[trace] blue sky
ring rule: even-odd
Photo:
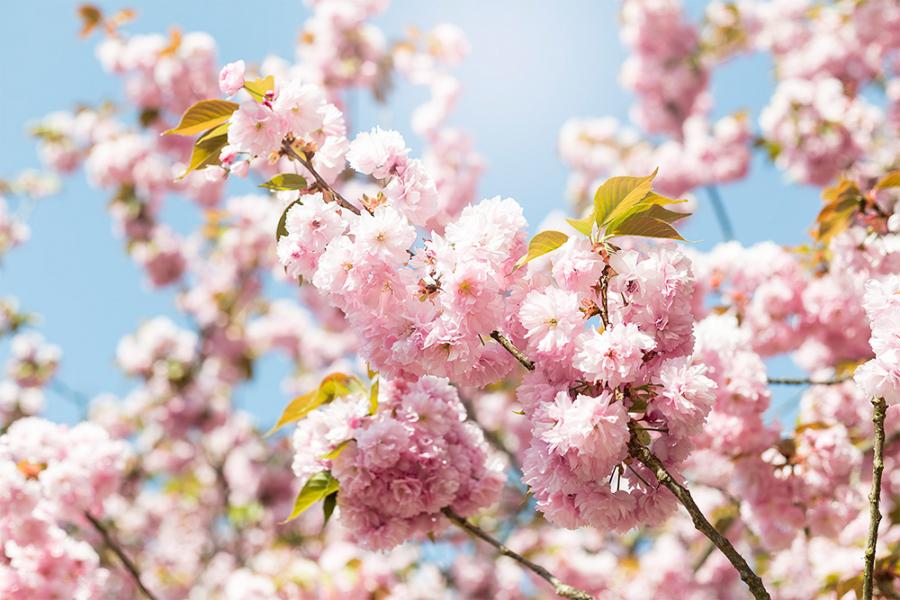
[[[391,38],[412,24],[425,28],[444,21],[458,24],[468,35],[473,52],[457,71],[464,93],[452,121],[471,130],[488,167],[480,188],[481,197],[511,196],[520,201],[533,227],[553,208],[563,208],[566,171],[556,155],[558,129],[568,117],[612,115],[624,120],[632,97],[618,86],[618,69],[626,54],[618,38],[617,2],[588,0],[554,3],[531,0],[462,0],[448,1],[394,0],[388,12],[376,21]],[[80,173],[64,180],[62,193],[41,202],[29,218],[32,240],[9,254],[0,269],[0,296],[16,295],[25,309],[42,314],[39,326],[49,340],[64,347],[61,381],[89,396],[102,392],[126,393],[131,385],[114,367],[114,351],[119,338],[147,318],[163,313],[176,317],[172,293],[151,291],[112,231],[105,209],[107,194],[89,187]],[[25,125],[47,113],[85,102],[121,99],[120,80],[103,73],[93,54],[97,39],[82,40],[77,36],[76,1],[47,3],[13,2],[5,6],[0,28],[6,51],[0,54],[0,140],[0,179],[38,165],[34,147]],[[127,27],[128,32],[164,32],[177,23],[184,31],[207,31],[217,39],[221,64],[242,58],[254,63],[270,53],[293,57],[292,43],[309,10],[298,0],[273,0],[264,3],[232,2],[137,1],[101,3],[105,11],[127,6],[138,9],[138,20]],[[817,189],[789,184],[762,156],[756,155],[748,180],[719,188],[740,240],[747,244],[768,239],[787,244],[802,243],[820,205]],[[716,115],[748,108],[755,117],[772,90],[771,66],[765,57],[751,56],[731,62],[713,74]],[[287,400],[279,385],[288,365],[276,358],[262,363],[257,381],[238,390],[238,404],[254,413],[262,424],[269,423]],[[391,98],[389,111],[378,110],[365,98],[359,98],[356,127],[389,126],[399,129],[417,147],[407,123],[411,109],[424,99],[424,91],[400,87]],[[706,197],[701,194],[698,214],[685,226],[685,236],[702,249],[712,247],[721,237]],[[62,396],[50,393],[47,414],[52,418],[71,421],[77,414]],[[192,217],[182,201],[171,198],[167,211],[183,223]],[[770,368],[780,376],[794,373],[788,360],[777,360]],[[789,402],[799,390],[777,390],[776,401]],[[704,2],[686,2],[692,15],[700,15]],[[6,345],[0,342],[0,360],[5,361]]]

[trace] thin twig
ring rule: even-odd
[[[296,152],[293,148],[290,143],[286,141],[282,146],[283,150],[289,157],[303,165],[313,176],[320,187],[330,192],[338,204],[357,215],[361,214],[360,210],[346,199],[338,192],[316,171],[311,162]]]
[[[491,332],[490,336],[502,346],[521,364],[529,371],[534,371],[535,367],[534,362],[529,359],[523,352],[516,347],[510,339],[498,330],[495,330]]]
[[[730,241],[735,239],[733,227],[723,202],[716,186],[710,185],[705,188],[710,200],[724,240]]]
[[[851,379],[851,375],[837,378],[825,380],[814,380],[806,378],[787,378],[771,377],[767,379],[767,383],[774,385],[835,385],[843,383]]]
[[[651,470],[662,485],[669,489],[690,514],[695,528],[711,540],[735,568],[755,599],[771,599],[762,581],[728,539],[719,532],[706,518],[695,502],[688,489],[678,482],[668,471],[658,457],[638,441],[636,434],[632,432],[628,445],[630,455]]]
[[[84,512],[85,516],[94,528],[101,536],[106,546],[113,551],[130,575],[136,585],[145,596],[150,600],[157,600],[156,596],[143,584],[138,567],[129,557],[121,547],[114,539],[111,534],[101,522],[87,511]]]
[[[872,400],[873,408],[874,439],[873,474],[871,491],[869,496],[870,512],[870,520],[867,545],[864,556],[865,562],[863,590],[863,600],[872,600],[874,578],[873,576],[879,525],[881,520],[880,503],[880,498],[882,475],[884,468],[883,454],[885,437],[884,424],[886,409],[886,402],[884,398],[876,398]]]
[[[500,554],[513,559],[545,580],[553,587],[556,594],[562,597],[577,600],[593,600],[593,596],[581,590],[562,582],[545,568],[533,562],[513,551],[486,532],[453,511],[448,506],[441,510],[451,522],[478,538],[494,547]]]

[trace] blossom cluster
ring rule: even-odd
[[[496,500],[503,482],[502,467],[498,461],[491,459],[482,432],[475,424],[466,421],[466,413],[455,388],[445,379],[428,376],[415,381],[393,381],[382,388],[378,397],[378,410],[369,416],[369,400],[363,392],[340,398],[314,412],[298,425],[293,437],[295,452],[293,470],[302,482],[325,467],[339,483],[338,506],[342,523],[358,543],[367,548],[386,549],[428,533],[440,531],[444,526],[439,512],[448,507],[458,514],[467,515],[489,506]],[[336,458],[322,458],[338,452]]]
[[[0,562],[0,592],[4,598],[21,599],[40,597],[99,597],[110,575],[92,545],[69,534],[69,527],[90,528],[86,515],[102,519],[104,500],[116,491],[131,454],[123,442],[111,440],[103,429],[93,424],[83,423],[71,428],[31,417],[16,421],[0,439],[0,509],[0,545],[3,549],[3,558]]]
[[[688,362],[693,345],[691,299],[693,287],[690,261],[678,251],[661,247],[648,253],[625,249],[611,256],[608,265],[586,245],[576,242],[532,278],[543,283],[523,299],[519,315],[531,355],[538,357],[538,370],[527,376],[517,396],[532,424],[532,440],[524,461],[524,478],[534,493],[540,509],[554,522],[567,527],[590,526],[624,532],[638,523],[659,523],[674,510],[674,497],[663,487],[649,484],[655,477],[646,467],[628,458],[633,436],[646,436],[652,448],[674,472],[690,450],[692,436],[698,432],[713,402],[715,384],[705,376],[705,367]],[[609,312],[602,325],[585,327],[583,306]],[[612,269],[607,289],[600,290],[599,276],[604,269]],[[565,277],[574,271],[578,277]]]

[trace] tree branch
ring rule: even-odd
[[[101,536],[105,544],[118,558],[133,580],[135,584],[146,597],[150,600],[157,600],[156,596],[143,584],[138,567],[129,557],[121,547],[114,539],[111,534],[101,522],[87,511],[84,514],[86,518]]]
[[[448,506],[441,510],[449,520],[472,535],[491,545],[502,555],[513,559],[545,580],[553,587],[556,594],[562,597],[577,600],[593,600],[593,596],[581,590],[562,582],[551,573],[543,567],[531,561],[510,549],[486,532],[453,511]]]
[[[496,341],[502,346],[521,364],[529,371],[535,371],[535,364],[520,350],[516,347],[508,337],[498,330],[491,331],[490,337]]]
[[[678,482],[668,471],[660,460],[646,447],[640,444],[633,430],[628,444],[629,454],[651,470],[661,484],[671,491],[676,498],[685,508],[691,516],[695,528],[709,538],[713,543],[728,559],[738,572],[756,600],[771,599],[762,581],[728,539],[719,532],[706,518],[693,499],[688,489]]]
[[[705,189],[710,200],[724,240],[731,241],[735,239],[734,231],[726,209],[716,186],[714,185],[708,185]]]
[[[885,437],[884,424],[886,409],[886,401],[882,398],[876,398],[872,400],[873,408],[874,440],[873,475],[871,491],[869,496],[870,510],[870,520],[867,544],[864,555],[865,563],[863,589],[863,600],[871,600],[873,592],[875,558],[879,524],[881,520],[880,503],[881,484],[884,467],[883,454]]]
[[[313,176],[320,187],[328,191],[339,205],[357,215],[361,214],[360,210],[347,200],[328,183],[314,168],[311,162],[296,152],[289,142],[285,141],[282,146],[283,152],[290,158],[297,161],[307,169]]]
[[[837,378],[825,380],[814,380],[806,378],[783,378],[771,377],[767,379],[767,383],[774,385],[835,385],[843,383],[851,379],[850,375]]]

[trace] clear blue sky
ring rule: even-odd
[[[632,97],[618,87],[618,71],[625,54],[618,37],[617,2],[589,0],[556,3],[533,0],[460,0],[448,1],[395,0],[387,13],[377,21],[391,37],[412,24],[425,28],[443,21],[459,24],[469,36],[473,52],[457,72],[463,84],[463,97],[452,119],[473,132],[489,167],[480,187],[483,198],[499,194],[518,199],[534,227],[550,209],[563,208],[566,170],[555,155],[558,130],[567,117],[612,115],[624,120]],[[132,385],[115,369],[114,356],[117,340],[147,318],[164,313],[177,318],[171,293],[151,292],[111,229],[104,193],[90,188],[80,173],[63,181],[63,192],[42,202],[31,216],[32,241],[10,253],[0,269],[0,297],[15,294],[26,309],[42,314],[41,331],[64,351],[61,381],[90,396],[104,391],[124,395]],[[121,99],[120,81],[103,73],[94,57],[95,39],[79,40],[74,1],[50,3],[14,2],[5,5],[0,31],[5,50],[0,56],[0,179],[38,165],[34,145],[26,133],[27,122],[77,103]],[[221,64],[242,58],[254,63],[270,53],[293,57],[292,41],[309,10],[298,0],[272,0],[268,2],[190,2],[170,0],[120,2],[101,2],[105,10],[129,6],[138,9],[138,20],[126,29],[131,32],[164,32],[175,23],[185,31],[205,30],[217,39]],[[820,205],[816,189],[786,184],[782,176],[757,155],[749,180],[720,188],[740,241],[748,244],[767,239],[789,244],[801,243]],[[755,116],[772,90],[771,66],[763,57],[748,57],[732,62],[714,73],[716,115],[747,108]],[[254,413],[263,424],[270,422],[286,401],[279,385],[288,365],[274,358],[261,364],[257,381],[238,390],[238,403]],[[400,88],[391,99],[391,123],[377,121],[382,115],[368,101],[360,101],[357,126],[389,125],[400,130],[416,145],[407,123],[410,110],[424,98],[424,91]],[[711,211],[702,193],[700,211],[685,228],[685,236],[707,249],[721,238]],[[48,398],[48,416],[63,420],[75,419],[74,409],[53,393]],[[771,367],[780,374],[792,373],[789,361],[778,360]],[[692,16],[701,13],[704,2],[687,2]],[[798,391],[780,390],[776,398],[790,400]],[[168,208],[180,219],[190,218],[178,205]],[[5,362],[7,346],[0,342],[0,360]]]

